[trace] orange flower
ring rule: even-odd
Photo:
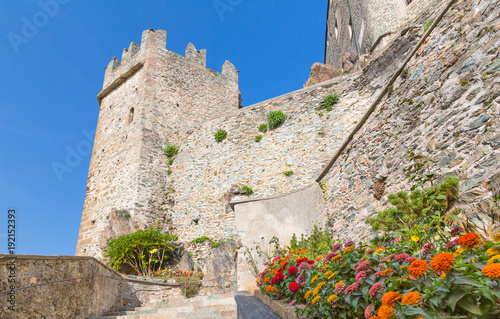
[[[397,292],[388,292],[383,295],[382,300],[381,300],[383,305],[393,307],[396,301],[402,298],[402,297],[401,293]]]
[[[443,252],[445,253],[440,253],[433,257],[431,261],[431,268],[436,272],[448,272],[452,267],[455,261],[453,255],[447,252]]]
[[[280,265],[282,267],[286,266],[288,263],[288,262],[289,261],[285,260],[281,262]]]
[[[496,263],[492,263],[494,264],[488,264],[483,268],[482,272],[486,277],[493,278],[500,278],[500,264]]]
[[[446,273],[442,273],[440,276],[440,278],[444,278],[445,280],[446,276]]]
[[[389,268],[387,269],[383,271],[382,271],[381,275],[384,277],[388,277],[389,275],[393,270],[392,268]]]
[[[264,283],[268,283],[269,282],[269,278],[268,277],[264,277],[263,281]]]
[[[458,240],[458,244],[463,247],[470,249],[472,249],[477,247],[482,244],[478,234],[473,232],[461,236]]]
[[[266,292],[270,292],[272,290],[272,286],[268,285],[266,288]]]
[[[298,251],[297,254],[305,254],[307,251],[307,249],[305,249]]]
[[[373,316],[368,319],[377,319],[377,317],[375,316]]]
[[[416,277],[414,278],[419,278],[426,274],[429,268],[427,262],[423,260],[415,260],[409,265],[408,270],[410,275]]]
[[[421,297],[420,293],[415,291],[416,292],[410,292],[405,295],[402,300],[402,305],[407,305],[405,304],[411,305],[415,305],[419,303],[421,299]]]
[[[392,319],[394,315],[394,311],[393,307],[382,305],[379,309],[377,313],[377,318],[380,319]]]

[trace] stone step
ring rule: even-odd
[[[181,299],[170,302],[163,302],[145,305],[141,307],[137,307],[132,310],[128,310],[109,313],[92,319],[158,319],[162,318],[183,319],[202,319],[206,318],[235,319],[237,315],[236,303],[232,293],[219,295],[203,296],[187,299]]]

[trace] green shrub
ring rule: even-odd
[[[387,89],[388,91],[388,97],[391,97],[394,91],[394,88],[391,84],[390,87],[389,85]]]
[[[179,150],[180,149],[176,146],[172,144],[170,144],[165,148],[164,153],[167,157],[171,157],[177,154]]]
[[[277,111],[273,111],[269,112],[267,116],[268,124],[269,129],[271,130],[275,129],[283,124],[286,119],[286,115],[280,110],[275,110]]]
[[[299,240],[294,232],[291,239],[290,244],[287,248],[289,250],[299,251],[300,250],[307,249],[307,256],[317,256],[321,254],[325,255],[331,252],[334,242],[331,233],[326,230],[324,230],[316,225],[315,224],[311,234],[307,235],[302,234]]]
[[[167,161],[167,165],[170,166],[173,164],[174,158],[175,157],[170,157]]]
[[[172,171],[169,167],[167,170],[167,175],[171,175],[172,173]]]
[[[292,170],[286,170],[288,171],[284,171],[283,174],[286,176],[290,176],[294,173],[293,172]]]
[[[254,193],[251,187],[244,185],[246,186],[242,186],[242,190],[244,190],[246,195],[250,195]]]
[[[130,213],[126,213],[125,212],[124,217],[129,218],[131,217]]]
[[[130,266],[140,274],[147,276],[151,275],[151,270],[160,269],[163,265],[164,261],[168,259],[175,246],[175,242],[178,238],[177,235],[168,233],[162,234],[159,229],[152,228],[145,230],[140,230],[130,234],[110,239],[107,247],[104,251],[104,257],[108,258],[110,265],[117,271],[122,264],[126,264]]]
[[[325,109],[328,111],[332,110],[334,105],[338,103],[339,101],[339,97],[338,93],[334,92],[335,93],[331,93],[325,96],[322,103],[319,108],[321,111],[321,109]]]
[[[319,135],[322,137],[326,136],[325,135],[325,132],[323,131],[319,131],[318,134]]]
[[[258,135],[255,137],[255,141],[257,142],[260,142],[262,139],[262,135]]]
[[[206,236],[203,236],[196,238],[190,242],[200,244],[206,242],[204,241],[211,240]]]
[[[216,142],[220,142],[226,138],[227,136],[227,132],[225,130],[221,129],[219,129],[214,135]]]
[[[258,130],[264,133],[267,132],[268,127],[267,124],[263,123],[264,124],[260,124],[258,128]]]

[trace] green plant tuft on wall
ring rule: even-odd
[[[401,78],[405,79],[408,78],[409,73],[408,69],[404,69],[401,73]]]
[[[176,146],[172,144],[170,144],[165,148],[164,153],[167,157],[171,157],[177,154],[179,150],[180,149]]]
[[[332,110],[334,105],[338,103],[339,101],[339,96],[337,92],[335,92],[327,95],[323,98],[323,102],[322,103],[318,109],[320,110],[325,109],[328,111]]]
[[[273,111],[269,112],[267,116],[268,124],[269,129],[272,130],[277,128],[283,124],[286,119],[287,116],[280,110],[275,110],[277,111]]]
[[[289,177],[290,176],[294,173],[293,172],[292,170],[288,170],[283,172],[284,175]]]
[[[255,141],[257,142],[260,142],[262,138],[262,135],[258,135],[255,137]]]
[[[218,142],[218,143],[225,139],[227,136],[227,132],[225,130],[221,129],[219,129],[214,135],[216,142]]]
[[[251,187],[244,185],[246,186],[242,186],[242,190],[244,190],[246,195],[250,195],[254,193]]]
[[[263,123],[259,125],[258,130],[264,133],[267,132],[268,127],[267,124]]]
[[[430,21],[426,23],[423,27],[423,32],[425,33],[429,28],[432,24],[433,22],[433,20],[430,20]]]

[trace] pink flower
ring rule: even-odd
[[[431,251],[428,247],[426,250],[425,248],[422,252],[422,256],[423,254],[424,256],[431,253]]]
[[[410,263],[416,260],[416,257],[412,256],[405,259],[406,264],[407,263]]]
[[[381,276],[382,272],[383,271],[378,271],[373,274],[373,278],[377,278]]]
[[[376,249],[371,248],[373,249],[368,249],[366,252],[366,254],[371,254],[376,251],[374,250]]]
[[[304,269],[307,268],[308,264],[307,262],[303,262],[299,265],[298,269],[299,271]]]
[[[449,233],[453,236],[455,236],[462,233],[463,231],[463,229],[461,227],[457,227],[455,228]]]
[[[354,245],[354,241],[348,241],[348,242],[344,244],[345,249],[346,248],[350,246]]]
[[[382,259],[382,262],[390,261],[395,255],[396,254],[391,254],[387,256]]]
[[[409,275],[408,278],[412,280],[416,280],[418,278],[413,277],[415,276]]]
[[[343,289],[345,285],[344,283],[339,283],[335,288],[335,293],[338,294],[341,292],[342,292]]]
[[[333,251],[336,251],[342,247],[342,245],[340,244],[335,244],[333,247]]]
[[[453,247],[458,244],[458,238],[450,242],[446,245],[444,247],[445,249],[449,249]]]
[[[364,315],[366,319],[368,319],[374,315],[373,306],[373,304],[369,304],[365,310]]]
[[[357,266],[355,270],[358,272],[361,271],[365,271],[371,269],[371,266],[369,262],[368,261],[364,261],[358,266]]]
[[[324,260],[324,264],[325,264],[331,260],[331,258],[332,258],[338,255],[338,253],[334,252],[332,252],[330,253],[326,256]]]
[[[408,258],[408,254],[407,253],[403,253],[398,255],[395,257],[395,259],[397,262],[402,262]]]
[[[354,282],[354,283],[347,287],[344,292],[346,294],[352,294],[350,293],[355,292],[360,288],[360,284],[358,282]]]
[[[300,284],[303,280],[302,274],[301,273],[297,278],[297,280]]]
[[[402,239],[400,236],[398,239],[397,237],[394,241],[394,243],[397,243],[401,241]]]
[[[366,278],[366,272],[364,271],[360,271],[356,276],[355,278],[356,282],[360,282],[359,281]]]
[[[426,249],[429,249],[433,247],[433,244],[431,243],[429,243],[423,246],[425,247],[422,248]]]
[[[289,304],[289,306],[293,306],[296,302],[296,300],[292,300]]]
[[[379,282],[377,282],[370,288],[369,293],[372,298],[376,298],[377,296],[384,288],[383,284]]]

